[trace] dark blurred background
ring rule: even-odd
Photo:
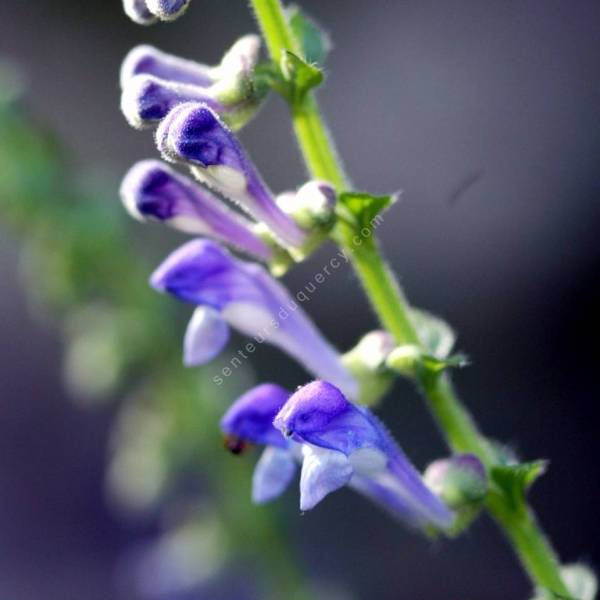
[[[594,0],[410,1],[302,0],[301,4],[329,29],[336,46],[327,63],[328,80],[319,97],[356,187],[376,192],[403,190],[401,203],[388,215],[380,231],[388,255],[414,303],[442,315],[458,328],[460,348],[469,354],[474,365],[458,375],[460,391],[486,432],[513,445],[524,459],[550,458],[552,468],[533,490],[532,501],[565,562],[581,560],[600,566],[598,535],[597,403],[600,201],[600,4]],[[61,350],[58,337],[30,318],[16,272],[17,239],[0,229],[0,598],[10,600],[121,600],[115,581],[121,556],[146,535],[150,524],[119,518],[106,503],[103,486],[107,439],[113,408],[86,411],[69,401],[60,380]],[[215,62],[236,37],[255,28],[244,2],[194,0],[188,14],[174,25],[141,28],[127,21],[117,0],[0,2],[0,56],[14,60],[25,74],[32,113],[63,136],[77,170],[102,165],[115,174],[106,180],[117,203],[117,180],[134,160],[154,155],[150,135],[130,131],[119,112],[118,70],[121,59],[132,45],[144,42],[205,62]],[[291,510],[293,541],[301,550],[302,569],[312,577],[333,582],[353,599],[527,599],[530,587],[494,525],[484,518],[457,541],[431,544],[397,526],[358,497],[342,491],[305,516]],[[273,189],[280,190],[300,184],[304,174],[283,103],[274,98],[241,136]],[[376,323],[349,269],[329,280],[309,304],[310,313],[335,343],[344,350]],[[399,383],[382,410],[385,419],[419,467],[445,452],[423,406],[409,387]],[[303,374],[265,347],[255,354],[256,378],[297,386]],[[325,262],[329,248],[286,277],[291,289],[299,287]],[[226,587],[219,597],[237,598],[237,592]],[[284,500],[292,505],[298,501],[294,491]]]

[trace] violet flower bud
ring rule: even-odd
[[[129,80],[121,96],[121,110],[130,125],[137,129],[149,128],[155,126],[177,105],[191,101],[204,102],[217,111],[222,111],[223,107],[207,93],[205,89],[194,85],[163,80],[150,75],[137,75]]]
[[[124,178],[120,191],[122,200],[128,211],[135,218],[143,221],[148,219],[157,220],[186,233],[212,237],[259,258],[266,261],[273,257],[273,250],[251,230],[252,223],[233,211],[207,190],[201,188],[189,179],[175,172],[172,168],[157,160],[144,160],[134,165]]]
[[[157,22],[158,18],[155,14],[151,13],[146,4],[146,0],[123,0],[123,8],[126,15],[136,23],[142,25],[150,25]]]
[[[215,68],[163,52],[151,45],[141,45],[132,49],[125,58],[122,64],[120,72],[120,82],[121,88],[125,87],[130,79],[137,75],[149,75],[163,80],[205,87],[212,85],[216,81]]]
[[[187,366],[205,362],[197,357],[213,357],[223,348],[226,336],[206,335],[205,326],[209,325],[211,333],[217,329],[214,320],[218,319],[254,339],[257,344],[267,342],[280,348],[298,361],[310,372],[318,376],[327,376],[351,397],[356,397],[357,389],[356,381],[342,364],[339,354],[326,340],[286,289],[261,266],[236,259],[217,244],[208,240],[195,240],[185,244],[169,256],[151,277],[151,285],[157,290],[169,293],[184,301],[197,305],[200,311],[212,310],[211,318],[192,319],[186,333],[185,355],[184,359]]]
[[[213,67],[197,63],[164,53],[150,46],[140,46],[132,50],[124,60],[120,77],[122,90],[121,109],[130,124],[137,129],[155,126],[177,105],[187,102],[204,102],[213,108],[230,127],[239,130],[257,111],[264,93],[258,94],[253,82],[253,71],[258,60],[261,41],[257,35],[248,35],[239,39],[225,55],[219,66]]]
[[[259,173],[236,137],[207,104],[185,103],[174,108],[162,122],[156,133],[157,146],[165,159],[174,162],[181,162],[191,165],[193,174],[200,180],[236,201],[246,210],[258,220],[263,222],[280,240],[291,246],[301,246],[308,236],[294,221],[279,208]]]
[[[123,0],[123,7],[126,14],[135,22],[142,25],[151,25],[159,20],[166,21],[171,21],[175,19],[185,12],[191,0]]]
[[[161,21],[170,21],[174,20],[183,14],[188,7],[191,0],[146,0],[147,6],[150,12],[158,17]]]

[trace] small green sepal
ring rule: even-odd
[[[524,506],[526,494],[529,489],[538,478],[546,472],[549,462],[546,460],[538,460],[529,462],[511,465],[496,465],[491,468],[490,473],[491,479],[496,486],[499,487],[511,504],[513,509],[519,510]]]
[[[397,195],[391,195],[377,196],[362,192],[347,191],[340,194],[338,204],[339,212],[339,216],[342,220],[349,221],[359,230],[365,228],[372,229],[374,225],[378,224],[378,216],[395,203],[398,197]]]
[[[313,64],[308,63],[300,57],[289,51],[284,51],[281,60],[280,65],[281,71],[285,80],[288,84],[287,95],[288,100],[293,106],[302,103],[307,93],[314,88],[318,86],[323,82],[324,78],[323,72],[320,68]]]

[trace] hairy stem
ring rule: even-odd
[[[420,344],[416,330],[411,322],[409,305],[396,278],[384,259],[374,238],[357,243],[358,238],[346,224],[338,227],[333,237],[350,257],[367,295],[382,324],[392,333],[399,344]],[[559,595],[568,597],[568,591],[562,580],[556,555],[541,529],[531,509],[515,510],[500,490],[492,489],[487,502],[487,509],[503,530],[533,583]],[[489,469],[494,463],[495,459],[491,445],[479,431],[473,419],[456,394],[447,375],[434,378],[422,378],[418,381],[420,389],[449,447],[456,452],[470,452],[476,454]],[[292,116],[297,139],[312,177],[326,179],[340,189],[348,184],[337,157],[337,153],[320,113],[316,99],[310,94],[299,106],[292,106]],[[284,50],[299,51],[280,0],[250,0],[273,60],[277,65]]]
[[[313,93],[308,93],[301,102],[294,105],[292,111],[292,117],[295,134],[309,172],[313,178],[326,180],[340,190],[347,186],[346,178],[332,140],[322,117]],[[251,4],[267,45],[271,57],[275,64],[279,66],[282,55],[286,51],[291,51],[300,56],[300,50],[292,32],[288,25],[283,7],[279,0],[251,0]]]

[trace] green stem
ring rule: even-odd
[[[534,583],[554,593],[557,597],[566,598],[571,598],[571,594],[564,584],[560,572],[560,563],[549,541],[538,523],[534,513],[529,507],[525,506],[524,510],[518,511],[508,509],[505,499],[501,494],[491,491],[486,501],[487,509],[502,528],[525,569]]]
[[[349,253],[350,259],[361,281],[376,312],[385,328],[393,335],[399,344],[419,344],[418,337],[409,316],[408,304],[397,281],[389,267],[385,262],[380,260],[380,252],[376,241],[373,237],[367,238],[353,233],[351,228],[344,226],[337,226],[343,228],[341,243]]]
[[[421,344],[410,318],[410,307],[393,273],[383,258],[374,237],[362,241],[347,224],[339,224],[334,234],[335,239],[349,256],[375,311],[383,325],[392,333],[399,344]],[[556,555],[539,526],[531,509],[516,510],[500,491],[493,489],[487,501],[487,509],[504,531],[533,583],[561,595],[568,596],[568,591],[562,580]],[[422,377],[419,381],[420,389],[450,448],[456,452],[470,452],[479,456],[488,469],[494,464],[494,455],[490,444],[478,430],[474,421],[455,393],[448,377],[443,376],[435,378]],[[347,187],[347,180],[341,167],[332,141],[322,119],[316,99],[310,93],[304,102],[291,108],[297,139],[312,177],[327,179],[339,189]],[[288,23],[280,0],[250,0],[273,60],[278,64],[283,51],[290,50],[297,53],[298,47]]]
[[[295,134],[306,164],[312,177],[328,181],[338,189],[344,189],[347,185],[346,178],[332,140],[320,112],[313,93],[308,93],[302,101],[293,107],[292,117]],[[251,0],[251,4],[264,37],[271,57],[275,64],[279,66],[282,55],[285,51],[291,51],[298,55],[301,53],[292,31],[287,22],[282,4],[279,0]]]

